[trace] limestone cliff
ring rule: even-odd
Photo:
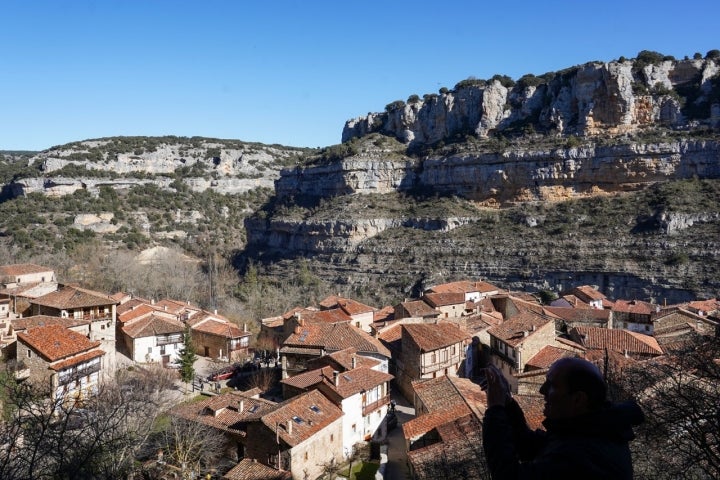
[[[451,91],[411,98],[407,102],[397,101],[388,105],[385,111],[350,120],[345,124],[342,139],[346,141],[376,132],[392,136],[411,146],[433,145],[459,135],[471,134],[483,138],[492,134],[540,132],[548,134],[590,136],[627,134],[658,125],[675,129],[681,129],[702,124],[716,127],[720,118],[720,83],[717,76],[720,69],[717,58],[711,58],[675,61],[649,56],[649,59],[627,60],[604,63],[594,62],[538,77],[529,75],[516,82],[503,78],[486,81],[470,80],[461,82]]]

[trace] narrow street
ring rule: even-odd
[[[415,412],[413,407],[398,393],[393,393],[392,397],[396,404],[395,410],[398,421],[398,426],[388,433],[388,459],[385,471],[384,480],[405,480],[410,478],[407,460],[405,441],[402,431],[402,424],[410,420],[415,417]]]

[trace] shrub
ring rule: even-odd
[[[471,76],[466,79],[459,82],[455,85],[454,90],[457,90],[470,87],[477,86],[482,87],[486,85],[486,81],[481,79],[477,79],[476,77]]]
[[[420,98],[418,95],[414,94],[407,99],[407,104],[415,104],[420,102]]]
[[[507,88],[512,88],[515,84],[515,83],[510,76],[504,75],[496,74],[487,82],[489,83],[493,81],[497,81],[502,85]]]
[[[405,107],[405,102],[401,100],[397,100],[390,103],[385,106],[385,111],[387,112],[391,112],[395,110],[400,109]]]
[[[545,80],[532,74],[526,74],[520,78],[517,82],[517,84],[519,87],[524,89],[528,87],[538,86],[539,85],[545,83]]]
[[[716,59],[720,58],[720,50],[716,49],[715,49],[708,51],[706,55],[706,59]]]

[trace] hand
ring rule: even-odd
[[[485,369],[486,378],[488,387],[486,393],[488,408],[498,405],[506,405],[511,398],[510,390],[510,386],[507,380],[499,369],[493,365]]]

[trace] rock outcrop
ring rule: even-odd
[[[646,127],[660,125],[678,130],[699,124],[716,126],[720,120],[717,115],[720,84],[717,79],[718,58],[672,61],[668,60],[647,64],[638,61],[594,62],[540,77],[527,76],[515,83],[501,80],[460,82],[453,90],[411,99],[407,102],[398,101],[388,105],[385,112],[373,113],[350,120],[345,124],[342,139],[346,141],[376,132],[392,136],[411,146],[434,145],[458,135],[470,134],[483,138],[493,133],[534,131],[548,134],[588,136],[625,134],[639,131]]]

